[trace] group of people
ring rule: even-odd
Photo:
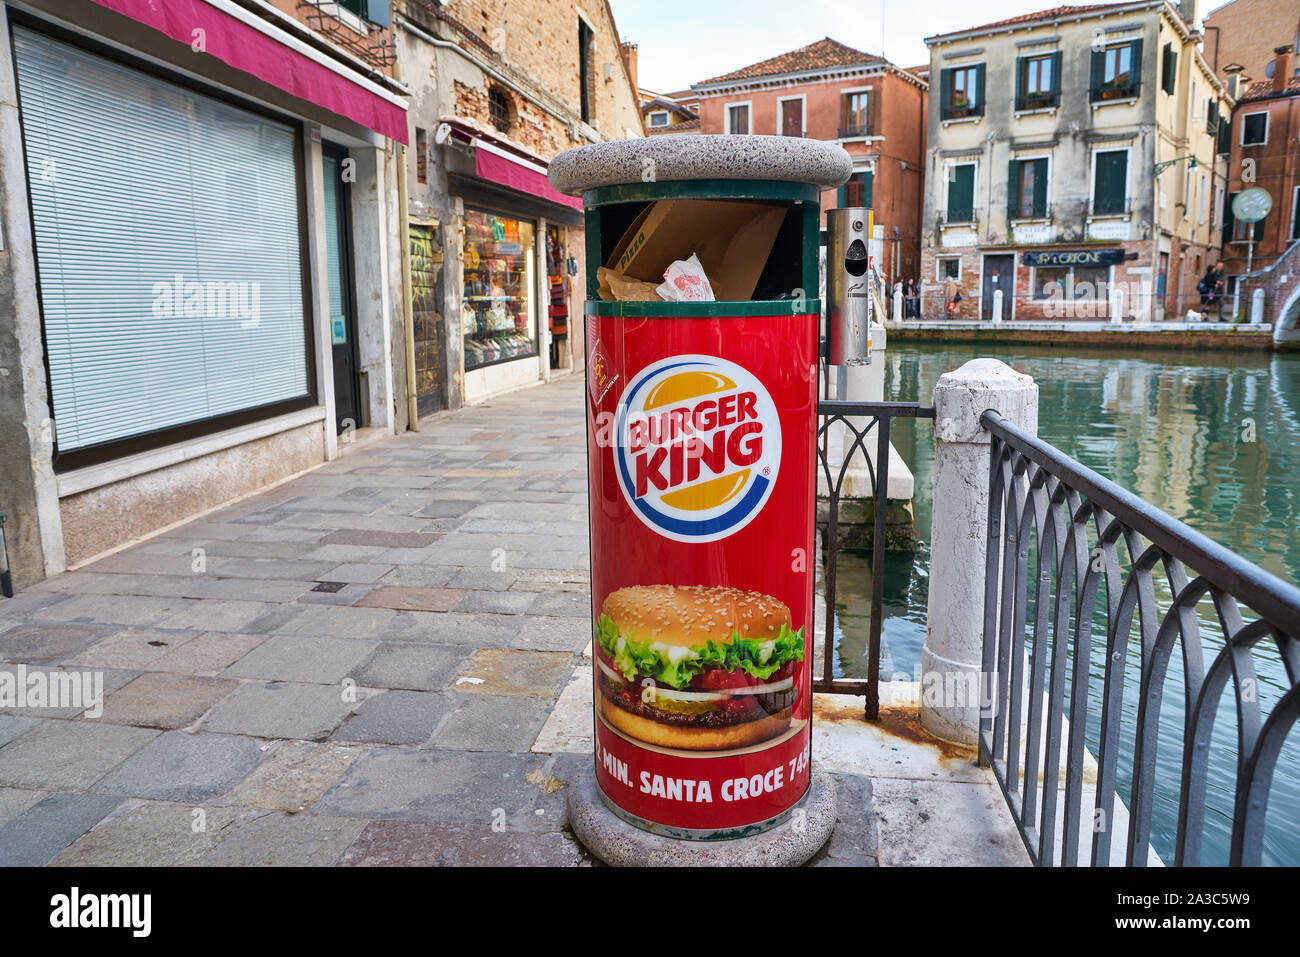
[[[1208,268],[1205,274],[1198,284],[1196,288],[1201,298],[1202,315],[1208,314],[1212,308],[1217,310],[1218,316],[1222,319],[1222,307],[1223,291],[1226,285],[1223,262],[1219,261]]]
[[[919,280],[909,278],[902,281],[900,290],[897,294],[901,295],[904,318],[920,318],[920,293],[921,285]],[[891,298],[896,294],[893,290],[898,287],[891,287],[889,294]]]

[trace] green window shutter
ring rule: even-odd
[[[1034,176],[1034,189],[1032,213],[1034,217],[1039,218],[1046,216],[1047,206],[1047,194],[1048,190],[1047,173],[1048,162],[1046,158],[1041,158],[1034,161],[1035,165]]]
[[[983,116],[985,112],[985,64],[981,63],[975,67],[975,89],[976,95],[974,101],[974,108],[972,112],[976,115]]]
[[[1061,90],[1061,76],[1062,52],[1058,51],[1051,55],[1051,91],[1054,96],[1058,98]]]
[[[951,88],[952,78],[952,69],[942,69],[940,72],[940,115],[941,119],[945,119],[949,118],[951,114],[952,92]]]
[[[1127,172],[1127,157],[1124,151],[1111,151],[1097,154],[1094,195],[1094,211],[1098,213],[1113,213],[1123,211]]]
[[[390,0],[366,0],[366,19],[377,26],[385,28],[391,25]]]
[[[1143,41],[1140,37],[1131,41],[1131,59],[1130,86],[1135,96],[1140,93],[1142,77],[1144,66],[1142,58]]]
[[[1027,58],[1023,57],[1018,57],[1016,61],[1015,74],[1015,106],[1018,110],[1024,107],[1026,62]]]
[[[1231,119],[1230,114],[1225,113],[1220,119],[1218,128],[1218,132],[1216,152],[1220,154],[1226,154],[1231,152]]]
[[[949,184],[948,201],[948,221],[959,222],[968,221],[973,215],[974,166],[967,164],[953,168],[954,178]]]
[[[1260,220],[1255,223],[1254,236],[1254,240],[1257,244],[1263,240],[1264,224],[1267,218],[1266,216],[1264,220]]]
[[[1161,71],[1161,87],[1164,92],[1168,94],[1173,92],[1171,85],[1171,78],[1170,59],[1172,51],[1172,47],[1171,43],[1166,43],[1162,48]]]
[[[1232,202],[1238,192],[1228,192],[1225,202],[1223,214],[1222,242],[1226,243],[1233,239],[1235,227],[1235,219],[1232,207]]]
[[[1091,55],[1090,78],[1090,101],[1096,101],[1100,99],[1100,90],[1104,68],[1104,51],[1092,51]]]
[[[1009,161],[1008,178],[1008,219],[1019,218],[1020,200],[1020,161],[1013,159]]]
[[[847,184],[842,184],[837,191],[837,200],[836,204],[837,208],[844,208],[847,204]]]
[[[873,184],[874,174],[870,171],[862,172],[863,188],[863,205],[869,208],[873,207]]]

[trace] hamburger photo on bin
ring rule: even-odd
[[[608,724],[629,737],[663,747],[694,750],[722,750],[752,745],[782,734],[791,724],[796,693],[795,671],[804,654],[803,628],[793,631],[789,607],[772,596],[728,587],[652,585],[621,588],[606,597],[594,628],[599,712]]]

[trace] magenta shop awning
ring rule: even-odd
[[[198,0],[93,0],[98,4],[157,30],[175,40],[190,45],[201,28],[206,52],[232,67],[256,77],[299,98],[354,121],[374,131],[404,144],[409,141],[405,109],[379,96],[229,14]]]
[[[482,141],[475,139],[476,148],[475,153],[476,175],[480,178],[517,190],[554,203],[581,210],[583,206],[581,199],[563,194],[554,189],[544,173],[539,171],[530,164],[514,160],[490,147]]]

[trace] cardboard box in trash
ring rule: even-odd
[[[690,200],[660,200],[649,205],[627,229],[605,266],[626,278],[657,284],[663,281],[665,270],[675,261],[685,259],[695,252],[719,301],[751,300],[789,207],[768,203],[694,199]]]

